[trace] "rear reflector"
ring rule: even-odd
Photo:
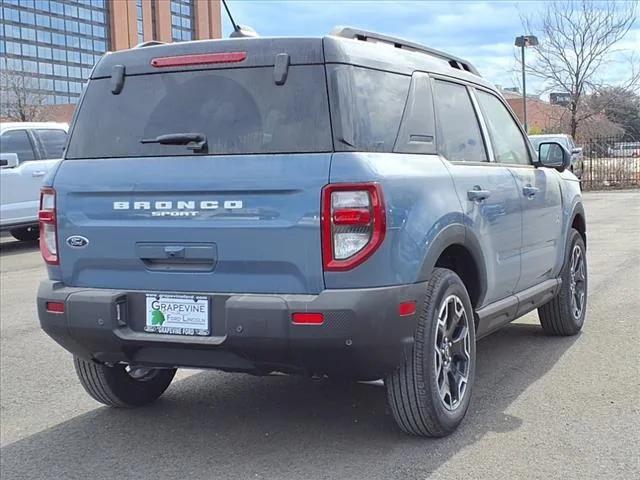
[[[409,316],[415,314],[416,310],[416,301],[406,301],[408,302],[403,302],[399,304],[399,315],[402,316]]]
[[[324,318],[322,313],[293,313],[292,320],[293,324],[315,325],[319,325],[323,324]]]
[[[244,61],[247,56],[246,52],[229,52],[227,53],[215,53],[205,54],[185,55],[165,57],[159,57],[151,59],[151,66],[158,68],[167,67],[186,66],[212,64],[225,63],[235,63]]]
[[[65,307],[64,302],[46,302],[46,311],[52,313],[64,313],[65,309]]]

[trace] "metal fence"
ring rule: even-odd
[[[640,187],[640,141],[621,137],[596,137],[582,143],[583,153],[583,161],[581,182],[583,190],[590,190]]]

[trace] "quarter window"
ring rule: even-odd
[[[528,150],[522,133],[507,109],[500,100],[494,96],[478,90],[477,95],[478,101],[482,110],[490,137],[496,162],[508,164],[527,165],[531,164]]]
[[[466,87],[461,85],[443,81],[435,81],[434,95],[435,99],[439,129],[438,152],[450,161],[467,161],[484,162],[488,160],[477,117]]]

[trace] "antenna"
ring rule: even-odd
[[[224,6],[228,16],[232,24],[234,31],[230,35],[231,38],[246,37],[256,37],[258,36],[257,32],[250,27],[240,25],[235,22],[232,16],[229,8],[227,4],[226,0],[221,0]]]
[[[236,24],[233,18],[226,2],[226,0],[222,0],[222,2],[229,18],[232,24],[235,33],[236,32],[240,33],[240,25]]]

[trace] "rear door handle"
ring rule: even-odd
[[[473,201],[482,201],[490,197],[491,193],[489,190],[484,190],[479,187],[475,187],[474,189],[467,192],[468,200]]]
[[[41,177],[45,175],[46,173],[46,171],[34,171],[33,173],[32,171],[32,176],[35,177]]]
[[[538,193],[539,189],[539,188],[531,186],[532,185],[528,185],[523,187],[523,193],[526,197],[530,198],[534,196]]]

